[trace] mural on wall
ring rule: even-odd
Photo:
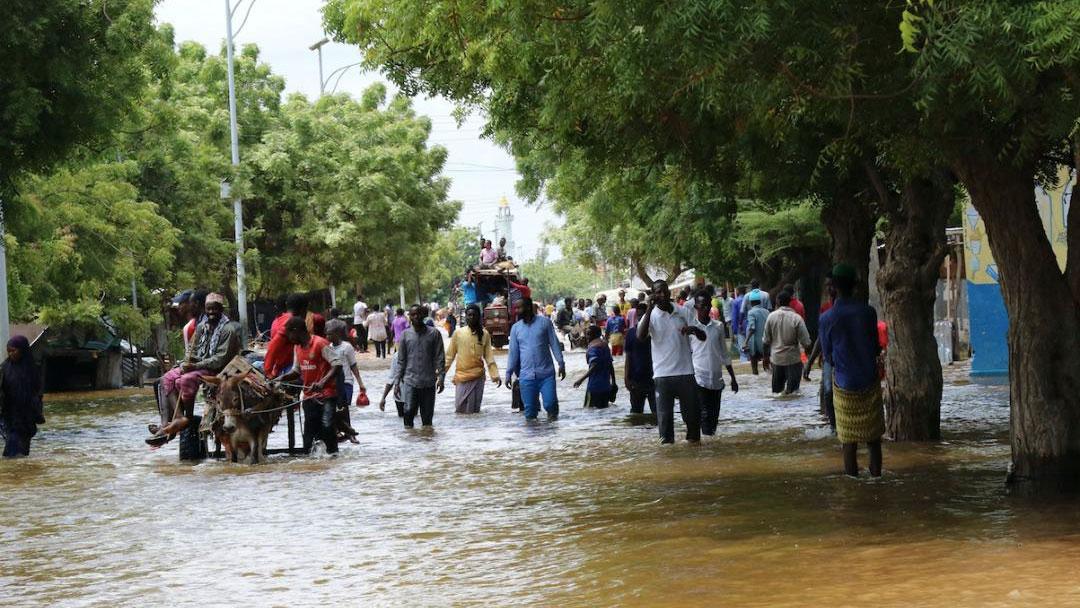
[[[982,219],[969,202],[965,210],[964,224],[968,289],[968,301],[971,327],[972,363],[972,375],[994,375],[1008,373],[1007,342],[1008,319],[997,283],[999,276]],[[1058,183],[1047,188],[1038,185],[1035,190],[1035,200],[1041,220],[1061,270],[1065,268],[1067,249],[1067,218],[1076,181],[1076,172],[1066,168],[1061,168]]]
[[[1037,186],[1035,191],[1040,217],[1061,269],[1064,270],[1066,262],[1067,226],[1068,211],[1075,182],[1075,177],[1070,170],[1063,168],[1059,172],[1058,184],[1048,191],[1041,186]]]
[[[1042,186],[1036,186],[1035,196],[1040,216],[1061,270],[1065,268],[1067,248],[1067,220],[1072,195],[1076,182],[1075,172],[1063,167],[1059,174],[1059,183],[1048,191]],[[978,213],[969,203],[965,210],[965,241],[967,249],[967,279],[976,284],[986,284],[997,283],[998,275],[985,231],[985,227]]]

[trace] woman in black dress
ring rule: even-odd
[[[29,455],[30,441],[37,431],[37,425],[45,422],[42,407],[42,387],[40,372],[33,359],[28,339],[20,334],[11,338],[7,345],[7,358],[0,367],[0,429],[5,439],[3,457],[10,458]]]

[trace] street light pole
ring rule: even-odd
[[[323,68],[321,47],[329,42],[328,38],[324,37],[319,41],[309,47],[309,50],[317,51],[318,57],[319,75],[320,97],[324,94],[325,84],[323,76]]]
[[[242,205],[242,200],[238,196],[233,198],[234,226],[234,237],[236,248],[237,312],[239,322],[241,326],[241,343],[246,345],[248,332],[246,278],[246,273],[243,259],[244,247]],[[234,73],[232,15],[231,0],[225,0],[227,35],[227,67],[231,140],[231,161],[234,168],[240,166],[236,101]]]

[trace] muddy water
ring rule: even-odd
[[[353,417],[362,439],[335,458],[279,458],[255,468],[216,462],[178,464],[174,444],[155,453],[141,443],[154,408],[145,397],[49,404],[48,423],[34,443],[32,459],[0,463],[0,595],[5,605],[92,606],[209,605],[300,606],[327,604],[378,606],[810,606],[1080,606],[1080,512],[1072,502],[1058,504],[1009,498],[1001,486],[1008,458],[1006,389],[948,381],[943,409],[945,441],[936,445],[886,445],[886,475],[880,482],[839,476],[839,449],[816,414],[815,382],[794,400],[769,397],[764,377],[743,376],[739,395],[725,394],[720,435],[696,445],[659,446],[654,426],[629,419],[626,403],[606,411],[582,410],[582,393],[560,383],[563,412],[558,422],[527,424],[509,409],[509,392],[489,388],[484,413],[469,417],[453,415],[450,390],[439,398],[434,432],[405,432],[395,414],[370,407]],[[368,386],[380,385],[386,371],[366,371]],[[580,355],[570,356],[571,371],[585,367]],[[271,444],[285,441],[283,425]]]

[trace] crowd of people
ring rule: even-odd
[[[625,290],[620,290],[618,300],[609,306],[605,297],[538,304],[523,296],[518,307],[519,319],[511,329],[505,387],[518,392],[526,420],[537,418],[541,405],[551,420],[559,418],[556,378],[566,377],[560,333],[567,337],[578,331],[583,334],[588,370],[573,383],[576,388],[586,384],[584,407],[603,408],[616,401],[618,387],[614,360],[623,356],[623,381],[632,413],[643,413],[646,403],[656,416],[661,443],[675,442],[674,405],[678,400],[688,442],[716,434],[726,371],[732,393],[739,389],[732,361],[733,352],[749,361],[751,373],[770,372],[772,393],[783,396],[799,392],[802,379],[808,378],[814,358],[821,355],[827,380],[824,387],[830,422],[843,444],[845,471],[857,475],[856,448],[859,442],[868,444],[871,475],[881,475],[881,435],[885,432],[880,382],[885,333],[872,308],[851,298],[856,278],[852,267],[841,264],[832,270],[826,284],[828,300],[823,306],[818,340],[812,343],[805,319],[807,310],[792,285],[784,285],[775,296],[761,288],[758,280],[736,288],[733,298],[726,289],[704,286],[695,292],[685,287],[674,298],[666,281],[656,280],[647,295],[627,300]],[[454,378],[459,387],[456,412],[478,412],[486,365],[492,382],[499,382],[497,369],[485,341],[490,339],[480,322],[480,308],[474,304],[470,323],[476,328],[462,328],[451,337],[452,352],[441,365],[430,366],[439,391],[443,385],[442,376],[454,360],[453,346],[474,342],[465,376]]]
[[[812,342],[805,321],[805,306],[790,285],[774,294],[763,291],[757,281],[735,288],[734,295],[708,285],[673,293],[665,281],[657,279],[648,292],[627,300],[625,289],[611,305],[602,293],[594,300],[565,298],[558,302],[534,303],[523,282],[509,336],[507,367],[500,376],[490,331],[484,327],[483,302],[478,297],[464,306],[460,328],[456,307],[418,304],[408,308],[370,308],[359,294],[349,316],[333,308],[326,317],[308,310],[308,300],[298,293],[287,298],[282,313],[272,322],[266,354],[254,363],[271,380],[282,383],[298,382],[304,387],[304,446],[320,438],[332,454],[341,440],[357,441],[348,419],[349,404],[369,402],[356,358],[373,347],[375,359],[391,358],[390,374],[378,404],[383,410],[391,393],[405,428],[433,425],[435,396],[444,391],[447,373],[453,371],[455,413],[479,413],[487,381],[513,391],[515,407],[529,420],[538,418],[542,408],[550,421],[559,418],[558,382],[567,376],[563,353],[580,333],[588,369],[573,382],[585,386],[584,407],[602,409],[616,402],[619,386],[615,363],[622,357],[622,382],[632,414],[644,414],[646,405],[656,417],[661,443],[675,443],[675,401],[690,443],[717,432],[723,389],[740,390],[732,358],[744,357],[753,373],[770,372],[773,394],[795,394],[818,356],[823,360],[823,392],[829,418],[843,444],[845,471],[857,474],[856,447],[861,442],[869,446],[871,474],[880,475],[882,433],[880,328],[872,308],[851,299],[855,273],[848,266],[838,265],[828,279],[817,342]],[[200,376],[216,374],[240,351],[239,327],[224,314],[224,297],[197,291],[178,294],[173,306],[188,321],[182,328],[186,357],[162,378],[161,424],[150,425],[150,445],[162,445],[189,425]]]

